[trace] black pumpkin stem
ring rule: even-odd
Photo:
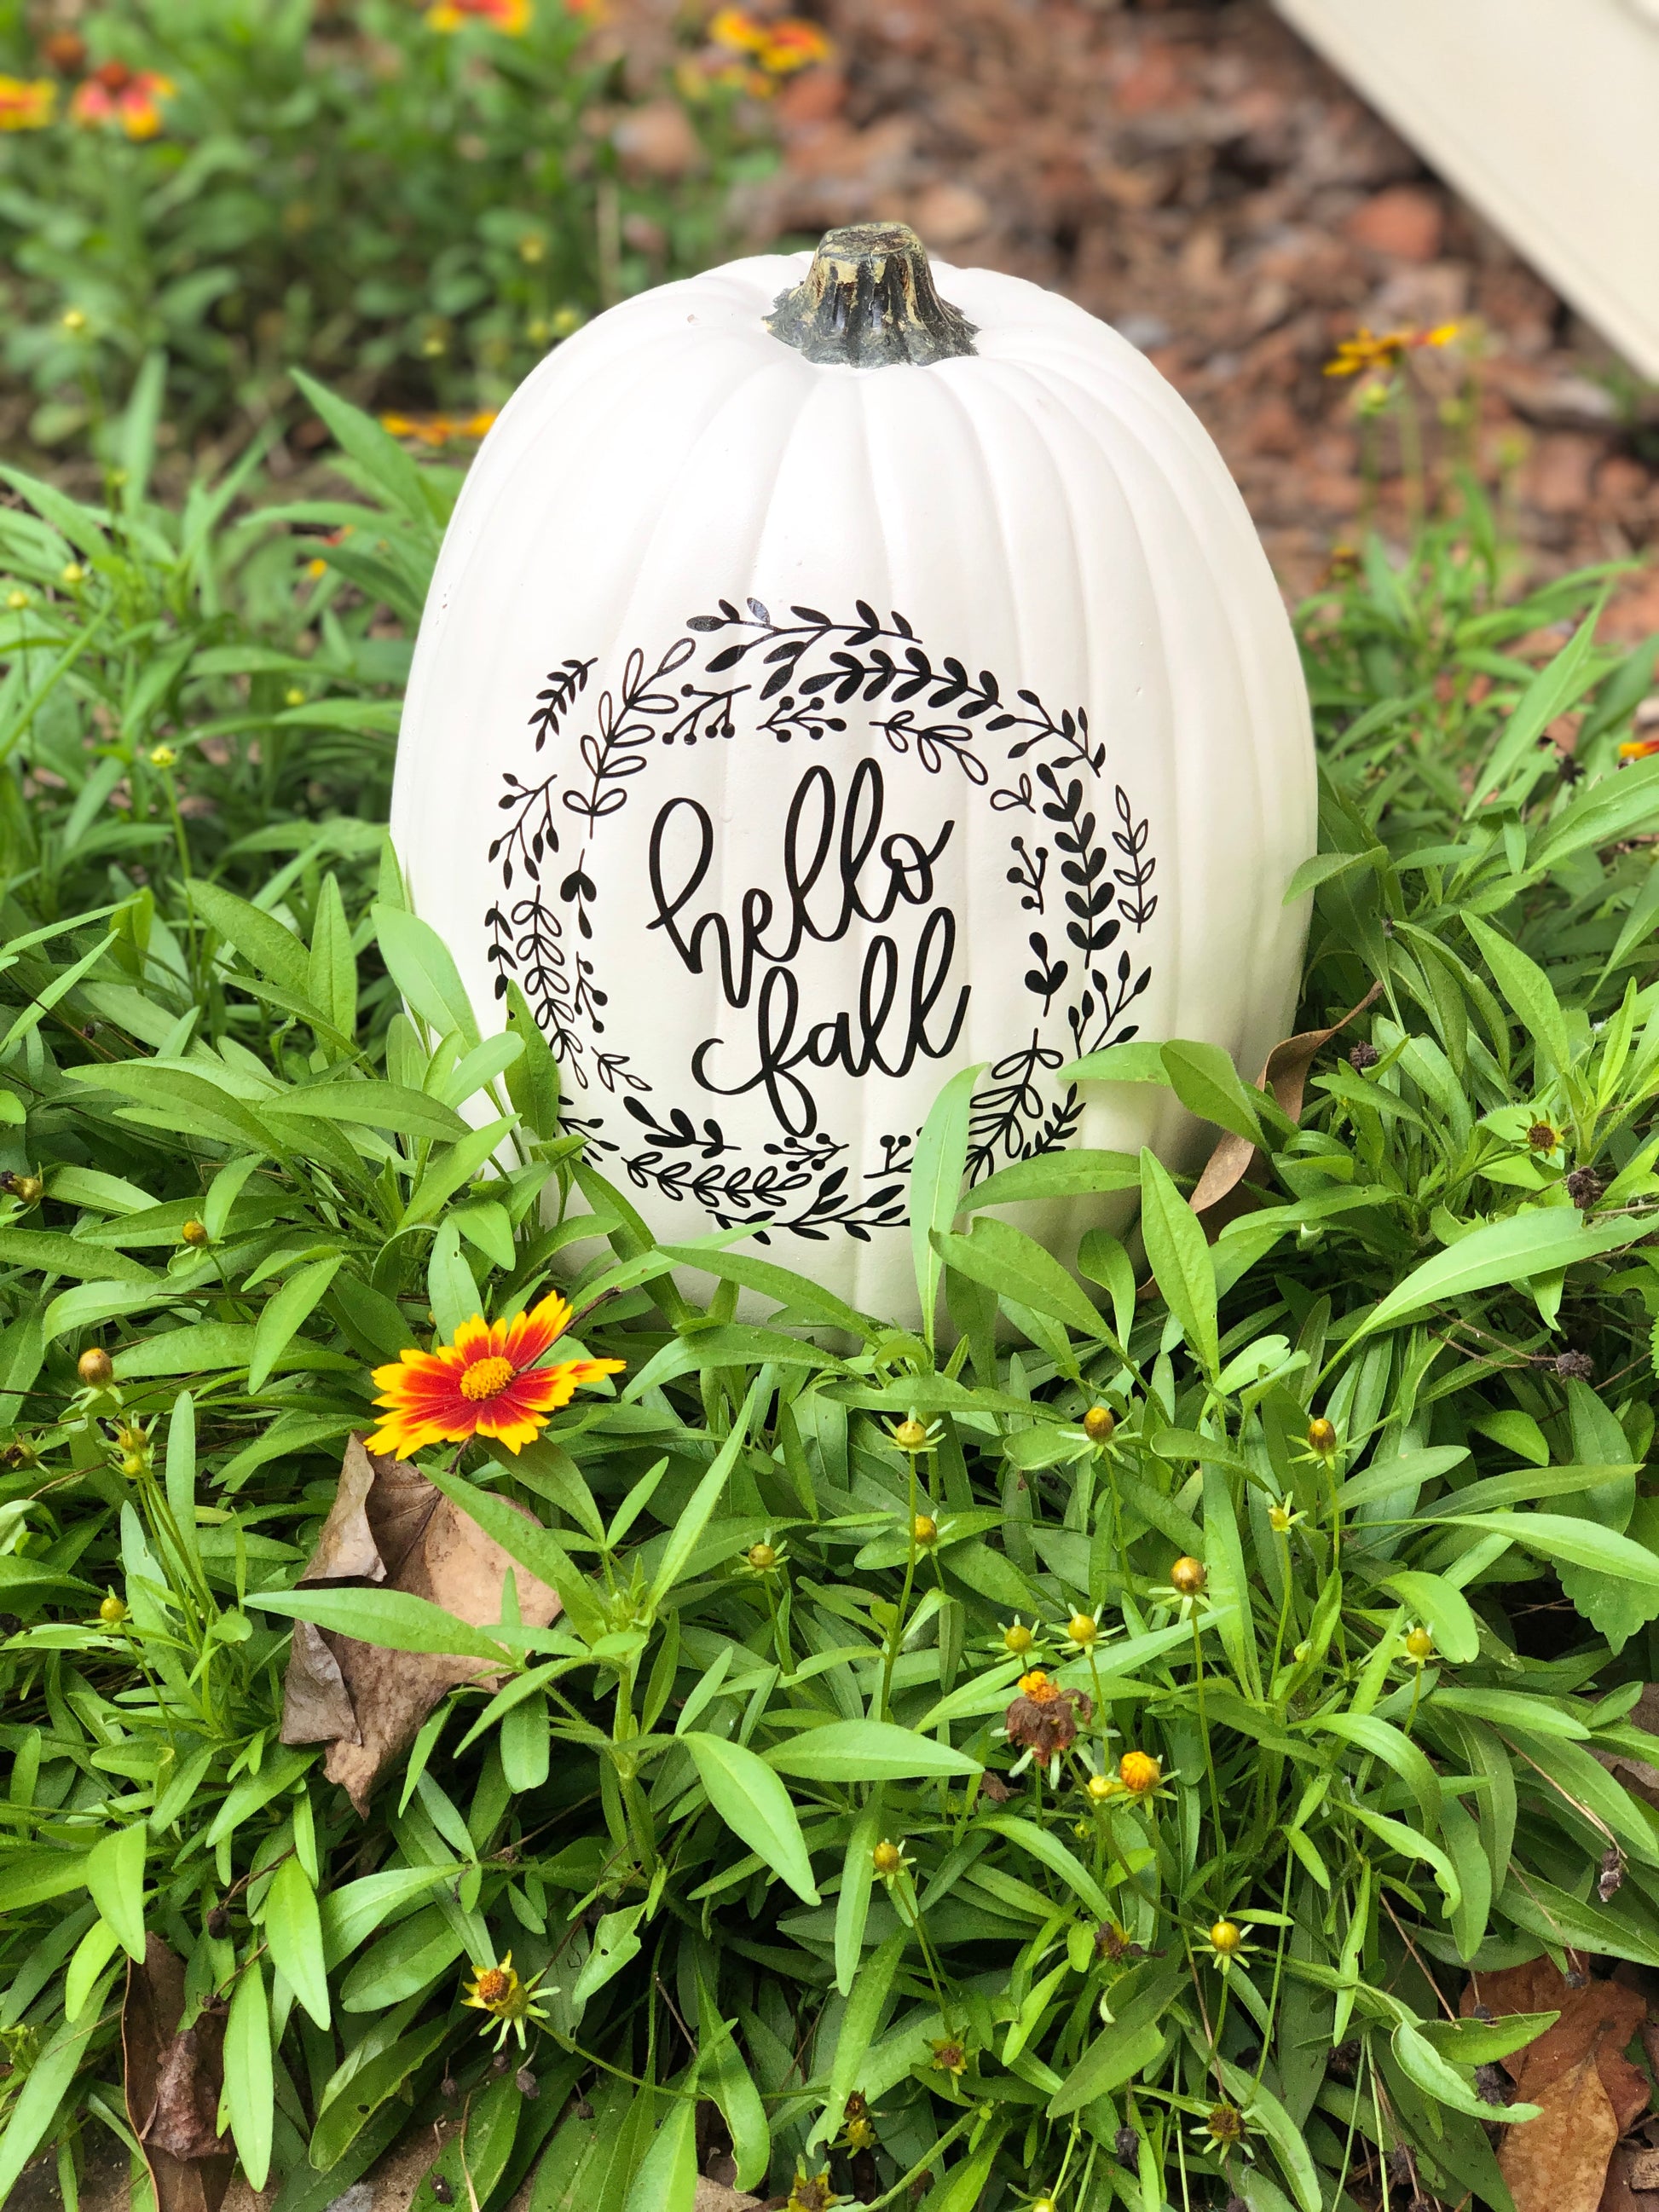
[[[896,364],[923,365],[974,354],[975,329],[957,309],[939,299],[925,246],[915,230],[900,223],[874,223],[836,228],[825,234],[800,284],[780,295],[765,325],[774,336],[817,364],[870,368]]]

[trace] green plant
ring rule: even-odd
[[[608,129],[630,106],[619,62],[595,59],[585,44],[590,19],[562,0],[537,0],[518,36],[479,18],[447,34],[407,0],[356,0],[349,9],[296,0],[150,0],[82,18],[50,119],[0,139],[0,236],[9,264],[7,361],[11,374],[40,396],[29,429],[35,444],[59,444],[119,409],[141,362],[155,349],[169,356],[168,433],[230,432],[290,413],[290,368],[301,362],[389,407],[495,408],[550,345],[615,298],[719,258],[727,185],[769,157],[738,126],[730,90],[685,100],[671,158],[638,174],[625,171]],[[162,78],[172,89],[144,95],[150,136],[76,119],[110,64]],[[40,41],[19,0],[0,8],[0,57],[24,84],[42,83],[64,38]]]
[[[33,775],[27,732],[4,769],[36,842],[14,850],[4,905],[0,1388],[13,1438],[0,1491],[0,1591],[24,1624],[2,1652],[9,1839],[0,1846],[7,2100],[0,2186],[46,2142],[71,2173],[86,2127],[130,2128],[113,2097],[122,1962],[155,1936],[184,1961],[186,2015],[225,2020],[225,2107],[244,2167],[281,2175],[283,2212],[325,2204],[405,2126],[453,2106],[466,2118],[419,2200],[499,2204],[534,2167],[537,2212],[687,2206],[701,2153],[727,2140],[740,2179],[812,2203],[817,2176],[867,2202],[974,2205],[1320,2207],[1386,2197],[1382,2155],[1403,2148],[1420,2194],[1505,2207],[1480,2072],[1547,2021],[1459,2020],[1464,1972],[1567,1952],[1659,1966],[1659,1818],[1601,1762],[1651,1750],[1627,1717],[1659,1654],[1659,1510],[1650,1492],[1659,1000],[1653,950],[1659,762],[1616,763],[1652,659],[1597,647],[1587,579],[1507,605],[1476,498],[1400,568],[1379,551],[1308,617],[1326,790],[1306,998],[1306,1100],[1178,1039],[1114,1048],[1082,1075],[1167,1085],[1255,1164],[1254,1202],[1213,1237],[1155,1159],[1036,1158],[962,1188],[970,1077],[946,1087],[920,1141],[940,1200],[921,1243],[952,1322],[936,1347],[719,1238],[659,1249],[559,1113],[557,1072],[520,1005],[501,1038],[481,1040],[444,949],[407,910],[392,859],[330,844],[349,763],[382,756],[343,728],[337,781],[275,771],[294,860],[263,884],[245,831],[257,770],[234,753],[211,814],[147,805],[149,884],[98,884],[62,833],[76,799]],[[403,1588],[295,1586],[331,1507],[347,1435],[372,1423],[370,1367],[480,1311],[508,1316],[560,1281],[586,1350],[627,1364],[519,1454],[423,1453],[434,1488],[563,1602],[548,1627],[498,1598],[465,1622]],[[447,1688],[361,1820],[307,1746],[277,1741],[295,1620],[410,1654],[474,1654],[491,1678]],[[371,424],[324,400],[360,483],[379,500],[238,527],[324,526],[359,625],[414,609],[443,494]],[[1140,1191],[1146,1259],[1097,1234],[1081,1286],[1000,1210],[1079,1179]],[[173,689],[179,738],[220,714],[218,662],[194,690],[185,656]],[[1541,668],[1515,647],[1567,615],[1580,625]],[[1538,739],[1577,713],[1572,763]]]

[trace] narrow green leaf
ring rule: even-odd
[[[702,1732],[690,1731],[680,1739],[690,1749],[705,1790],[714,1810],[745,1845],[762,1857],[808,1905],[820,1903],[799,1820],[781,1779],[758,1755],[745,1747]]]
[[[263,1389],[276,1363],[326,1291],[343,1261],[337,1254],[301,1267],[278,1290],[265,1306],[256,1326],[247,1379],[247,1390],[252,1396]]]
[[[766,1763],[776,1771],[805,1779],[837,1782],[876,1781],[945,1776],[971,1776],[982,1771],[980,1763],[933,1738],[890,1723],[868,1719],[835,1722],[797,1734],[766,1752]]]
[[[224,2091],[232,2133],[248,2184],[257,2191],[264,2188],[270,2168],[274,2130],[274,2081],[270,2025],[262,1967],[257,1956],[244,1966],[231,1997],[223,2043]]]
[[[965,1166],[972,1098],[983,1064],[959,1070],[940,1090],[917,1139],[908,1188],[912,1254],[925,1335],[930,1346],[933,1342],[941,1262],[931,1239],[951,1230],[958,1209]]]
[[[1141,1152],[1142,1232],[1154,1279],[1170,1310],[1182,1328],[1189,1346],[1207,1375],[1215,1376],[1219,1364],[1218,1303],[1213,1264],[1202,1228],[1167,1171],[1149,1149]]]
[[[103,1917],[115,1931],[125,1950],[137,1962],[143,1963],[146,1950],[143,1906],[144,1874],[149,1831],[142,1820],[109,1832],[94,1846],[83,1863],[85,1885]]]
[[[331,2021],[327,1973],[318,1899],[310,1878],[296,1856],[284,1859],[277,1869],[264,1902],[263,1929],[274,1965],[285,1977],[301,2002],[319,2028],[328,2029]]]

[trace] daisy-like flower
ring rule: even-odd
[[[953,2078],[958,2078],[965,2072],[968,2062],[968,2053],[961,2039],[953,2035],[933,2040],[930,2046],[934,2066]]]
[[[0,76],[0,131],[34,131],[47,127],[53,119],[58,87],[50,80],[22,80],[9,76]]]
[[[173,97],[176,88],[172,80],[155,70],[132,70],[127,64],[118,61],[104,64],[75,89],[69,109],[72,120],[85,127],[118,126],[130,138],[138,142],[157,137],[164,125],[161,103]]]
[[[768,27],[743,9],[729,5],[718,10],[708,24],[708,33],[710,42],[732,52],[759,54],[764,49],[769,35]]]
[[[496,410],[480,410],[467,417],[453,417],[442,414],[416,416],[392,413],[380,416],[380,426],[394,437],[410,438],[434,449],[453,441],[483,439],[496,420]]]
[[[874,1875],[890,1887],[909,1873],[915,1863],[902,1844],[884,1838],[872,1848],[872,1863]]]
[[[1372,371],[1395,368],[1409,351],[1445,346],[1458,335],[1459,325],[1454,322],[1424,330],[1401,329],[1376,335],[1364,325],[1354,337],[1340,342],[1335,354],[1325,365],[1324,374],[1334,377],[1346,377]]]
[[[749,1547],[741,1556],[741,1565],[755,1576],[763,1577],[776,1572],[788,1556],[786,1546],[773,1544],[769,1534],[766,1538]]]
[[[477,1315],[457,1328],[453,1343],[428,1352],[407,1348],[398,1362],[373,1370],[381,1394],[374,1402],[388,1410],[380,1427],[367,1443],[370,1452],[405,1456],[441,1440],[464,1443],[477,1436],[501,1443],[514,1454],[536,1437],[551,1413],[568,1402],[576,1389],[624,1370],[625,1361],[582,1358],[539,1364],[572,1318],[565,1299],[554,1293],[510,1322],[487,1322]]]
[[[817,2176],[809,2176],[802,2170],[797,2171],[791,2193],[786,2202],[785,2212],[827,2212],[840,2201],[831,2185],[830,2172],[827,2167]]]
[[[756,55],[760,69],[772,76],[786,76],[828,59],[833,51],[832,42],[819,25],[805,19],[790,17],[766,26],[766,35]]]
[[[1305,1517],[1302,1512],[1282,1500],[1273,1500],[1267,1508],[1270,1528],[1277,1534],[1287,1534],[1301,1524]]]
[[[521,36],[528,28],[532,15],[532,0],[440,0],[426,10],[424,20],[430,29],[450,34],[474,23],[483,23],[507,36]]]
[[[913,1413],[904,1420],[895,1425],[889,1431],[890,1440],[898,1450],[912,1458],[933,1451],[943,1428],[943,1421],[936,1420],[931,1424],[925,1424]]]
[[[1229,2103],[1223,2103],[1210,2110],[1199,2133],[1212,2147],[1224,2152],[1238,2148],[1243,2142],[1247,2130],[1246,2118],[1237,2107]]]
[[[1238,1923],[1224,1917],[1212,1924],[1207,1932],[1205,1946],[1212,1959],[1224,1972],[1227,1972],[1232,1960],[1246,1954],[1251,1947],[1245,1931]]]
[[[480,2032],[487,2036],[495,2032],[497,2051],[503,2047],[509,2035],[515,2033],[521,2049],[526,2045],[526,2021],[543,2021],[547,2016],[537,2001],[541,1980],[539,1973],[525,1983],[514,1969],[510,1952],[495,1966],[473,1968],[474,1979],[464,1992],[465,2005],[482,2011],[490,2017]]]

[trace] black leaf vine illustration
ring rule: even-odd
[[[562,764],[533,783],[506,772],[500,806],[507,821],[489,849],[502,887],[485,917],[499,996],[515,976],[575,1088],[617,1094],[646,1145],[623,1159],[635,1186],[696,1203],[723,1225],[752,1221],[811,1238],[836,1229],[857,1238],[902,1220],[913,1135],[883,1136],[880,1164],[855,1179],[841,1144],[821,1133],[766,1144],[763,1163],[743,1158],[716,1119],[643,1103],[653,1086],[621,1051],[599,1048],[608,1001],[588,952],[603,874],[592,858],[602,825],[623,810],[653,750],[738,738],[737,702],[748,694],[765,714],[747,718],[756,735],[814,744],[848,728],[840,708],[884,705],[869,726],[890,750],[936,776],[952,766],[998,812],[1048,822],[1063,894],[1064,944],[1033,928],[1025,982],[1046,1016],[1074,975],[1084,988],[1064,1012],[1074,1054],[1134,1032],[1122,1018],[1151,980],[1123,951],[1112,969],[1106,957],[1126,923],[1139,934],[1155,912],[1149,825],[1116,787],[1109,848],[1087,802],[1106,757],[1082,708],[1054,714],[1029,688],[1006,700],[996,676],[949,654],[935,660],[905,617],[856,599],[850,622],[795,604],[781,620],[754,598],[696,617],[653,663],[637,647],[628,654],[619,686],[600,690]],[[973,1102],[970,1175],[1066,1143],[1082,1112],[1074,1085],[1056,1100],[1043,1082],[1069,1056],[1034,1029],[1030,1040],[995,1062]],[[548,674],[530,718],[536,754],[571,723],[597,660],[568,657]],[[1006,876],[1028,914],[1048,914],[1050,846],[1012,835]],[[1030,763],[993,790],[981,738],[1013,732],[1003,757]],[[570,1117],[600,1140],[602,1116]]]

